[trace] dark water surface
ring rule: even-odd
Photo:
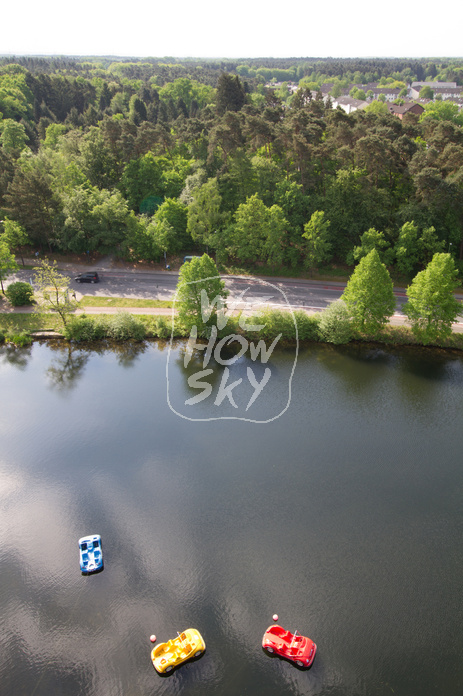
[[[314,347],[301,351],[292,382],[290,406],[281,417],[266,424],[226,420],[192,422],[179,417],[168,407],[166,395],[166,350],[156,346],[98,353],[35,344],[29,351],[0,351],[0,694],[8,696],[140,696],[156,694],[195,696],[279,696],[283,694],[333,696],[456,696],[463,693],[462,533],[463,529],[463,358],[425,350],[386,351],[364,347]],[[199,629],[207,644],[206,654],[162,679],[151,666],[149,634],[155,633],[160,642],[191,626]],[[310,636],[319,647],[312,669],[305,671],[262,652],[261,638],[276,611],[283,626]],[[89,578],[80,575],[77,539],[95,531],[102,535],[106,570]],[[270,363],[281,384],[255,402],[251,413],[270,415],[269,400],[285,392],[294,356],[280,352]],[[178,346],[171,357],[169,374],[172,402],[185,402],[188,394]],[[213,417],[215,407],[207,400],[195,406],[197,417]],[[234,368],[235,374],[247,366],[244,358]]]

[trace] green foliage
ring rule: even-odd
[[[45,138],[43,142],[43,147],[48,148],[52,150],[57,150],[63,136],[67,132],[67,128],[64,124],[52,123],[46,128]]]
[[[34,295],[34,291],[32,287],[29,283],[19,281],[9,285],[6,290],[5,293],[8,299],[13,306],[23,306],[32,304],[32,300]]]
[[[419,98],[422,99],[427,99],[432,100],[434,97],[434,93],[431,88],[430,86],[426,85],[420,90],[419,94]]]
[[[450,335],[452,330],[452,324],[461,312],[462,308],[461,303],[457,301],[453,294],[458,285],[456,278],[458,273],[451,255],[444,253],[436,253],[424,271],[418,273],[407,290],[408,301],[405,306],[404,310],[412,325],[412,330],[415,336],[424,344],[444,338]]]
[[[115,249],[125,238],[130,216],[126,202],[119,191],[100,190],[96,187],[89,187],[84,185],[62,195],[64,223],[59,237],[63,248],[78,253],[97,250],[104,253]]]
[[[438,101],[430,102],[424,106],[425,110],[420,117],[420,123],[428,119],[449,121],[463,127],[463,113],[460,112],[457,104],[446,100],[447,101]]]
[[[22,118],[29,119],[32,115],[32,106],[34,102],[34,97],[28,85],[25,72],[15,72],[3,69],[0,73],[0,112],[5,119],[11,119],[19,122]]]
[[[172,98],[176,103],[182,99],[189,113],[193,102],[197,102],[198,108],[202,108],[208,104],[214,103],[215,90],[208,85],[201,84],[200,82],[186,78],[177,78],[177,79],[164,85],[159,91],[159,96],[161,100],[167,101]]]
[[[321,336],[324,341],[336,344],[344,344],[350,341],[352,337],[352,333],[350,313],[344,301],[340,300],[336,300],[329,305],[320,315],[319,326]]]
[[[229,244],[228,251],[235,257],[243,261],[256,261],[260,258],[267,257],[271,262],[282,263],[285,258],[286,235],[289,226],[280,207],[275,205],[269,209],[255,193],[239,206],[235,214],[235,221],[230,228],[228,238]]]
[[[418,229],[413,222],[405,222],[400,231],[398,240],[395,247],[395,251],[397,259],[397,267],[400,272],[407,276],[411,275],[418,263],[420,251],[419,238],[419,233]]]
[[[167,252],[169,247],[168,240],[163,240],[161,226],[164,230],[168,224],[160,224],[146,216],[142,216],[138,218],[131,216],[127,230],[127,234],[121,247],[121,256],[127,259],[136,260],[156,261],[160,259],[163,253],[164,247],[160,245],[165,243]],[[173,234],[172,228],[169,225],[167,230],[168,234]]]
[[[5,295],[5,291],[3,285],[3,281],[14,271],[18,269],[18,264],[17,264],[14,256],[11,251],[7,241],[0,237],[0,283],[2,291]]]
[[[5,334],[1,328],[0,329],[0,344],[4,342],[5,340]]]
[[[29,333],[25,332],[16,333],[14,332],[7,332],[5,339],[8,342],[18,347],[24,347],[28,346],[32,344],[32,338]]]
[[[228,293],[225,289],[225,284],[220,278],[216,263],[205,253],[202,257],[195,257],[190,262],[183,264],[179,274],[177,289],[178,316],[180,321],[188,330],[193,326],[197,326],[198,335],[202,335],[207,328],[217,324],[217,315],[224,308]]]
[[[175,230],[166,219],[161,219],[159,220],[153,217],[147,228],[147,233],[152,236],[155,248],[159,249],[162,253],[176,254],[182,249],[182,242]]]
[[[374,248],[367,256],[363,257],[350,278],[341,299],[345,302],[353,321],[353,325],[367,333],[375,332],[385,324],[393,313],[396,305],[391,278],[385,266],[380,260],[378,252]]]
[[[64,335],[67,340],[71,340],[77,342],[84,342],[91,341],[103,338],[105,335],[105,330],[103,324],[97,321],[93,318],[82,315],[80,316],[70,318],[63,330]]]
[[[379,98],[378,100],[374,100],[369,104],[365,107],[364,111],[368,113],[377,114],[377,115],[390,113],[387,105],[383,99]],[[384,95],[380,95],[380,97],[384,97]]]
[[[360,237],[361,245],[354,247],[352,254],[352,259],[348,258],[348,263],[352,263],[359,260],[368,254],[371,250],[375,249],[377,250],[381,260],[385,265],[389,265],[392,261],[394,252],[390,247],[382,232],[378,232],[375,228],[371,228]]]
[[[173,252],[175,247],[175,251],[179,251],[192,241],[187,234],[187,225],[188,209],[181,201],[175,198],[166,198],[159,208],[156,211],[153,217],[154,220],[159,223],[165,222],[171,227],[175,236],[175,245],[170,245],[169,251]]]
[[[139,341],[143,341],[146,335],[146,331],[144,323],[129,313],[121,311],[107,319],[106,324],[106,336],[111,339],[118,341],[132,340]]]
[[[253,317],[245,319],[246,324],[253,325],[255,324],[264,327],[259,330],[258,335],[259,340],[261,339],[273,341],[281,333],[283,340],[294,341],[298,335],[296,329],[297,323],[291,312],[282,310],[272,310],[268,309],[261,312],[257,315]],[[256,336],[255,332],[251,332],[251,337]]]
[[[171,318],[166,319],[166,318],[161,316],[155,318],[150,324],[149,330],[152,336],[157,338],[164,339],[170,338],[172,330],[172,325]]]
[[[433,259],[434,254],[444,252],[445,243],[444,240],[439,240],[436,233],[434,226],[429,227],[424,229],[418,242],[420,247],[420,262],[425,266]]]
[[[158,205],[166,197],[176,198],[180,195],[191,167],[191,161],[180,156],[174,157],[173,161],[163,156],[156,157],[152,152],[148,153],[136,159],[131,160],[125,167],[121,179],[121,189],[126,197],[129,205],[134,211],[141,212],[145,201],[153,197],[160,202],[152,209],[143,211],[153,214]]]
[[[221,227],[224,217],[221,211],[221,204],[222,200],[218,186],[217,179],[211,178],[205,183],[192,191],[192,199],[188,207],[187,218],[187,229],[193,240],[201,243],[207,246],[215,247],[217,241],[215,238],[216,231]]]
[[[217,85],[216,102],[218,115],[223,115],[227,111],[240,111],[244,104],[245,104],[246,98],[242,83],[237,75],[233,76],[227,73],[222,73],[219,78]]]
[[[4,231],[0,238],[1,241],[6,241],[9,247],[14,249],[30,243],[29,238],[24,228],[17,222],[6,217],[3,222],[3,227]]]
[[[305,312],[301,310],[297,310],[294,314],[297,323],[299,340],[302,341],[313,341],[315,342],[320,340],[319,317],[316,315],[309,315]]]
[[[352,85],[378,81],[400,89],[415,79],[462,80],[462,60],[415,61],[367,59],[325,61],[253,59],[236,67],[236,61],[150,60],[142,61],[80,61],[27,58],[4,58],[0,70],[0,208],[24,229],[34,245],[53,251],[86,251],[91,248],[135,258],[159,258],[160,244],[171,253],[191,243],[191,234],[199,244],[215,248],[219,258],[227,261],[227,251],[243,261],[274,264],[282,269],[297,268],[304,259],[300,235],[314,211],[323,211],[331,224],[326,240],[336,262],[363,256],[370,249],[364,230],[384,230],[386,239],[396,227],[413,219],[419,231],[413,254],[417,260],[411,271],[408,246],[401,241],[397,264],[410,275],[452,242],[455,253],[462,241],[463,169],[462,117],[456,104],[446,101],[429,103],[419,123],[413,118],[402,121],[390,115],[386,102],[373,102],[366,110],[348,114],[325,107],[309,93],[330,82],[333,94],[345,93]],[[154,215],[165,199],[178,199],[191,207],[190,233],[181,232],[169,215],[155,231],[139,215]],[[229,225],[235,214],[255,193],[265,206],[260,228],[250,212],[247,243],[240,235],[240,225]],[[288,98],[288,81],[299,81],[299,93]],[[116,190],[121,192],[133,214],[122,211]],[[210,180],[215,183],[193,198],[192,192]],[[387,249],[376,244],[382,261],[388,264]],[[284,86],[267,89],[265,83],[279,80]],[[23,246],[7,240],[11,249]],[[355,87],[354,96],[365,96]],[[94,189],[102,192],[100,201]]]
[[[312,316],[301,310],[293,312],[267,309],[253,316],[245,318],[245,324],[264,326],[259,331],[258,338],[272,341],[280,334],[283,341],[293,342],[297,339],[300,341],[315,342],[320,340],[320,333],[319,329],[318,316]],[[248,336],[249,340],[255,340],[256,336],[255,332],[251,332]],[[236,327],[235,332],[247,334],[240,327]]]
[[[302,236],[306,241],[303,248],[305,255],[305,266],[311,270],[328,262],[332,258],[331,249],[331,244],[329,240],[329,233],[330,221],[326,219],[324,211],[315,211],[308,222],[304,226],[304,232]]]
[[[15,154],[18,156],[22,150],[26,147],[26,143],[28,139],[24,125],[12,119],[0,119],[0,144],[5,152]]]

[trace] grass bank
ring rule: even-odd
[[[86,307],[102,307],[131,308],[172,308],[173,302],[169,301],[129,298],[114,297],[94,296],[84,295],[79,302],[79,306],[83,309]]]
[[[115,314],[82,315],[72,317],[64,330],[58,316],[50,314],[42,315],[16,313],[0,315],[0,343],[4,340],[12,340],[14,336],[22,336],[45,329],[58,331],[74,342],[85,342],[109,339],[117,341],[155,339],[168,339],[172,334],[172,316],[134,315],[122,311]],[[234,333],[245,336],[250,341],[265,340],[267,344],[281,334],[279,344],[294,344],[297,336],[301,343],[324,342],[319,325],[320,315],[309,315],[301,311],[295,312],[297,329],[290,313],[276,310],[270,310],[257,317],[247,317],[242,327],[237,316],[230,317],[226,327],[218,334],[219,339]],[[417,346],[423,345],[414,335],[409,327],[388,325],[374,334],[366,334],[353,330],[350,341],[374,343],[392,346],[410,345]],[[463,351],[463,333],[453,333],[449,338],[436,341],[427,346],[443,349]],[[173,333],[175,338],[187,338],[190,333],[175,321]],[[266,325],[258,332],[247,331],[245,327],[254,324]]]

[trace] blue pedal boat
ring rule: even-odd
[[[103,555],[101,537],[97,534],[79,538],[80,566],[82,573],[87,574],[99,571],[103,569]]]

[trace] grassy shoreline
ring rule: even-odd
[[[123,311],[116,315],[112,314],[84,315],[74,316],[70,321],[70,339],[77,343],[103,339],[110,337],[117,341],[155,339],[169,339],[172,333],[171,316],[133,314]],[[12,338],[19,336],[25,337],[36,332],[48,330],[63,334],[63,328],[60,318],[53,314],[10,313],[0,315],[0,346],[4,340],[12,342]],[[374,334],[362,334],[357,331],[353,331],[350,343],[373,343],[386,346],[423,346],[422,342],[418,341],[408,326],[394,326],[389,324]],[[266,330],[257,338],[264,339],[267,343],[282,333],[280,345],[293,345],[297,339],[294,324],[290,315],[275,311],[268,313]],[[316,342],[325,343],[318,332],[318,315],[309,315],[296,311],[299,343],[303,345]],[[463,351],[463,334],[454,332],[449,338],[436,341],[425,346],[427,348],[434,348],[452,351]],[[246,336],[246,332],[238,326],[238,317],[231,317],[223,335],[237,333]],[[174,326],[174,335],[175,339],[187,339],[190,335],[180,327]],[[125,323],[124,330],[117,329],[117,324]],[[249,340],[256,341],[256,335],[248,335]],[[252,323],[252,318],[248,318],[248,322]]]

